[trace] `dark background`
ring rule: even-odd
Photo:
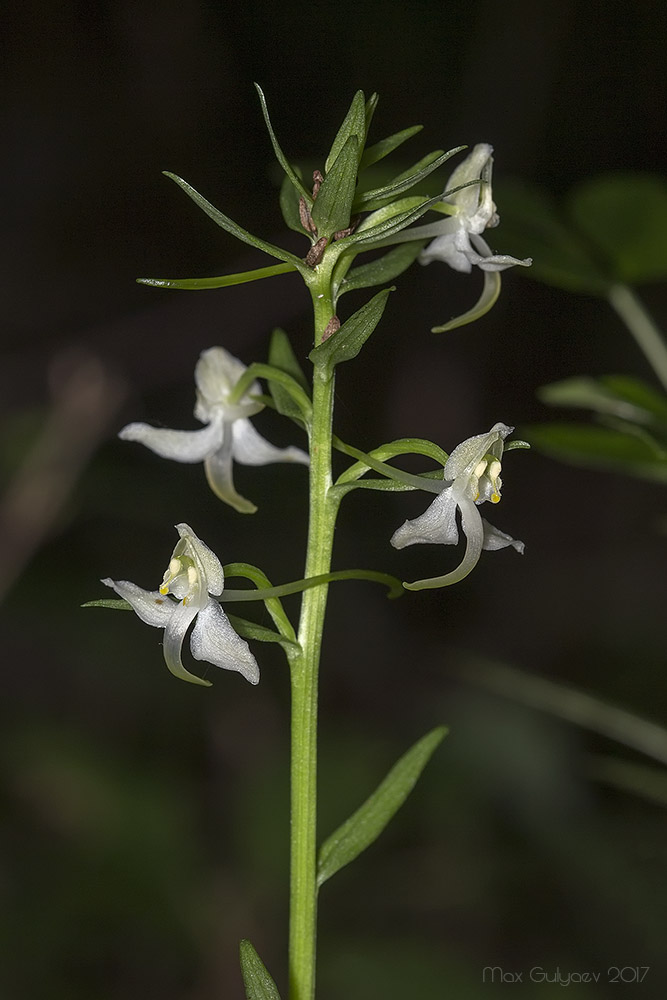
[[[301,359],[308,353],[309,299],[295,276],[205,293],[163,292],[134,284],[136,275],[170,277],[220,274],[270,262],[217,229],[159,171],[178,172],[248,230],[302,252],[298,236],[284,233],[276,196],[276,172],[252,82],[261,82],[287,155],[321,163],[355,89],[380,92],[374,139],[417,122],[425,125],[405,156],[482,140],[495,144],[497,178],[520,175],[560,194],[578,180],[612,168],[664,171],[664,5],[561,2],[250,3],[28,2],[10,8],[4,61],[2,469],[7,485],[3,513],[4,661],[0,737],[2,791],[0,980],[5,997],[208,1000],[243,996],[235,952],[240,937],[250,937],[283,989],[285,978],[288,726],[287,672],[277,649],[257,649],[263,683],[252,689],[237,674],[219,675],[210,691],[177,683],[164,668],[158,634],[133,617],[77,607],[105,593],[97,579],[108,575],[155,587],[174,544],[173,524],[186,519],[223,559],[256,562],[276,582],[301,576],[305,533],[304,469],[286,466],[238,470],[237,486],[261,508],[252,519],[238,516],[208,493],[201,466],[173,466],[114,436],[129,419],[194,428],[192,372],[200,350],[219,343],[247,362],[264,357],[273,325],[286,327]],[[527,544],[523,560],[511,550],[489,555],[461,586],[387,602],[381,588],[359,583],[333,585],[322,682],[321,830],[324,836],[361,802],[401,752],[428,728],[446,721],[452,730],[409,803],[377,845],[321,892],[320,977],[321,998],[487,997],[482,968],[603,973],[599,986],[569,986],[568,998],[665,994],[665,811],[639,794],[607,788],[590,777],[592,754],[641,761],[631,751],[480,687],[475,669],[491,660],[572,685],[661,723],[667,718],[664,627],[664,490],[615,475],[572,469],[525,451],[507,456],[504,501],[491,520]],[[383,323],[355,363],[340,370],[336,427],[363,449],[402,435],[430,436],[446,448],[500,420],[518,425],[550,416],[534,397],[540,384],[575,373],[628,372],[653,380],[647,364],[605,303],[546,288],[510,270],[495,310],[474,326],[437,337],[428,330],[473,302],[481,281],[434,264],[400,278]],[[410,578],[441,573],[455,553],[422,546],[397,553],[387,543],[397,524],[423,510],[423,498],[358,492],[345,503],[338,528],[334,567],[369,566]],[[275,443],[297,442],[298,432],[267,411],[255,423]],[[608,984],[609,966],[651,966],[642,985]],[[667,304],[664,288],[647,286],[643,299],[664,327]],[[523,995],[552,995],[557,985],[527,986]],[[493,246],[507,252],[500,223]],[[364,302],[357,292],[342,310]]]

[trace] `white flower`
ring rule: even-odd
[[[459,444],[450,455],[444,467],[445,487],[421,517],[405,522],[392,536],[391,543],[396,549],[417,543],[457,544],[459,537],[456,516],[458,507],[461,517],[461,525],[467,540],[465,556],[459,566],[452,572],[440,577],[422,580],[403,585],[414,590],[444,586],[458,582],[468,575],[478,562],[482,549],[494,550],[512,546],[521,554],[524,549],[524,544],[492,526],[482,518],[477,508],[486,500],[497,504],[501,498],[501,461],[505,439],[514,429],[502,423],[496,423],[488,433],[474,436]]]
[[[469,182],[479,179],[480,183],[465,187],[448,197],[448,203],[456,208],[453,215],[428,227],[430,235],[437,234],[435,239],[424,250],[419,258],[421,263],[426,264],[434,260],[442,260],[457,271],[470,273],[474,264],[484,271],[500,271],[515,265],[528,266],[532,263],[531,259],[520,260],[509,255],[494,254],[481,235],[485,229],[497,226],[499,220],[492,194],[492,146],[486,143],[478,143],[453,172],[447,183],[445,191],[451,190]]]
[[[230,404],[228,396],[247,368],[222,347],[214,347],[202,352],[195,368],[197,395],[194,413],[196,418],[207,426],[202,430],[184,431],[153,427],[144,423],[131,423],[120,431],[120,439],[140,442],[162,457],[186,463],[204,462],[208,483],[218,497],[242,513],[254,513],[256,506],[238,494],[233,487],[232,459],[247,465],[261,465],[277,462],[309,463],[308,455],[297,447],[277,448],[261,437],[248,419],[263,409],[263,404],[249,397],[260,393],[258,382],[252,384],[238,403]]]
[[[193,683],[209,686],[209,682],[192,674],[184,668],[181,657],[182,646],[188,629],[196,618],[196,623],[190,639],[190,648],[195,659],[205,661],[221,668],[240,672],[251,684],[259,682],[259,667],[246,641],[237,635],[216,598],[222,594],[224,583],[223,569],[218,558],[195,534],[187,524],[181,522],[176,528],[180,536],[158,591],[147,591],[128,581],[101,580],[128,602],[146,624],[165,629],[163,646],[164,658],[169,669],[175,676]]]

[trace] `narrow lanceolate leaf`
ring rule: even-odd
[[[309,354],[312,363],[323,363],[332,367],[344,361],[350,360],[357,355],[380,321],[389,295],[393,288],[389,288],[378,293],[355,313],[332,335]]]
[[[172,180],[218,225],[239,240],[259,249],[280,260],[293,263],[300,271],[304,268],[303,262],[296,256],[249,233],[217,209],[188,183],[178,176],[168,171],[162,172]]]
[[[428,440],[419,438],[403,438],[379,446],[368,453],[368,458],[384,463],[388,460],[400,455],[411,454],[418,454],[432,459],[444,468],[449,455],[438,445]],[[336,485],[348,483],[356,480],[374,467],[362,458],[361,458],[339,476],[336,481]],[[336,437],[334,441],[334,446],[346,454],[359,453],[358,449],[351,448]]]
[[[368,217],[366,221],[373,220],[373,224],[365,229],[360,229],[340,242],[352,245],[361,244],[368,250],[374,245],[389,245],[391,237],[405,229],[431,209],[438,202],[439,198],[429,198],[421,200],[413,198],[400,199],[411,206],[394,214],[392,210],[393,206],[389,205]],[[400,242],[408,241],[412,238],[406,233]],[[421,234],[417,231],[414,238],[421,239]],[[381,221],[375,222],[373,217],[377,215]],[[386,209],[387,215],[383,214]]]
[[[279,369],[292,378],[307,394],[308,385],[304,374],[295,355],[287,334],[281,329],[277,328],[272,333],[269,351],[269,364],[273,367]],[[284,386],[272,379],[269,379],[269,389],[278,412],[293,419],[303,420],[302,410],[295,402]]]
[[[248,620],[228,613],[227,617],[234,630],[243,638],[263,642],[278,643],[296,653],[300,653],[301,649],[299,644],[286,639],[284,636],[270,629]]]
[[[329,237],[349,226],[352,202],[354,197],[357,177],[359,144],[356,136],[351,134],[322,183],[311,212],[312,218],[317,228],[319,237]]]
[[[437,150],[427,155],[407,171],[397,176],[387,185],[358,195],[354,204],[355,210],[371,211],[393,201],[396,197],[419,183],[445,163],[449,158],[466,147],[459,147],[445,152]]]
[[[360,161],[360,169],[362,170],[378,162],[396,149],[403,143],[422,130],[423,126],[417,125],[400,131],[382,140],[366,149]]]
[[[365,106],[365,134],[367,137],[373,117],[379,101],[379,97],[377,93],[374,92],[367,100]]]
[[[353,269],[343,281],[339,290],[339,297],[346,292],[362,288],[371,287],[391,281],[407,270],[416,259],[427,241],[417,241],[401,244],[387,253],[383,257]]]
[[[247,563],[233,563],[223,566],[225,577],[239,577],[251,580],[257,588],[271,589],[272,585],[266,576],[259,568]],[[283,637],[293,643],[296,641],[296,635],[291,622],[285,611],[279,597],[266,598],[265,604],[274,623]]]
[[[432,754],[447,733],[446,727],[438,727],[419,740],[394,766],[377,789],[355,813],[325,841],[320,850],[318,865],[318,887],[343,867],[351,862],[377,838],[403,803],[415,785]]]
[[[294,231],[302,235],[310,235],[302,225],[301,220],[299,204],[301,196],[299,192],[293,185],[287,176],[282,181],[279,197],[279,203],[283,219],[287,226]]]
[[[117,610],[133,610],[132,606],[125,600],[111,599],[100,599],[83,603],[80,607],[100,607],[109,608]]]
[[[270,119],[264,93],[259,85],[255,83],[259,97],[263,115],[276,158],[291,183],[303,198],[304,197],[308,205],[312,204],[312,193],[308,192],[298,176],[285,156],[276,138]]]
[[[137,278],[137,283],[154,287],[171,288],[189,290],[211,289],[230,286],[254,281],[294,271],[295,267],[290,263],[283,263],[247,271],[207,278],[167,279]]]
[[[366,128],[365,100],[363,91],[359,90],[355,95],[347,114],[335,138],[325,164],[325,173],[329,173],[350,137],[356,137],[357,143],[357,165],[365,142]]]
[[[280,996],[274,981],[249,940],[242,940],[240,944],[240,960],[247,1000],[280,1000]]]
[[[298,408],[301,418],[305,423],[310,420],[312,409],[311,401],[301,383],[284,371],[271,365],[260,363],[252,363],[247,369],[235,385],[230,395],[230,402],[233,404],[239,401],[250,388],[255,379],[261,378],[269,380],[279,384],[291,398]]]

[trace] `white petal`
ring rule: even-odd
[[[222,347],[213,347],[202,352],[195,368],[195,380],[197,387],[197,403],[194,414],[200,419],[207,421],[215,407],[222,407],[228,420],[250,416],[263,409],[263,404],[249,399],[249,395],[258,395],[261,391],[260,384],[254,381],[240,402],[231,407],[228,402],[230,392],[247,369],[245,365]]]
[[[230,431],[223,442],[223,446],[206,460],[205,465],[206,476],[210,487],[219,498],[241,513],[254,513],[257,509],[255,505],[238,494],[234,488],[232,464],[232,436]]]
[[[188,628],[197,614],[197,608],[181,603],[177,607],[165,631],[163,649],[165,661],[172,674],[180,679],[203,686],[210,686],[210,682],[191,673],[185,669],[182,663],[181,655],[183,642]]]
[[[395,548],[400,549],[413,544],[424,543],[457,544],[459,536],[456,521],[456,510],[457,504],[450,487],[446,487],[435,499],[424,513],[416,519],[406,521],[394,534],[390,541]]]
[[[246,642],[233,629],[226,615],[217,601],[210,600],[208,604],[199,614],[191,638],[192,655],[198,660],[203,660],[224,669],[239,671],[251,684],[257,684],[259,680],[259,669],[257,663]]]
[[[118,436],[122,439],[141,443],[161,457],[185,463],[197,463],[203,461],[221,446],[223,430],[222,414],[216,414],[210,425],[198,431],[183,431],[152,427],[144,423],[131,423],[121,430]]]
[[[463,326],[475,321],[483,316],[493,307],[499,296],[501,288],[501,280],[498,272],[483,270],[483,287],[481,295],[473,307],[464,313],[444,324],[433,328],[431,332],[436,333],[446,332]]]
[[[464,500],[460,503],[462,522],[462,528],[466,536],[466,549],[463,559],[457,568],[451,572],[442,576],[402,584],[410,590],[432,589],[454,584],[465,578],[474,568],[479,560],[483,546],[484,534],[482,519],[474,503]]]
[[[482,518],[484,534],[484,539],[483,548],[486,550],[498,550],[510,546],[514,547],[517,552],[523,554],[525,546],[523,542],[514,539],[510,536],[491,525],[486,520]]]
[[[294,462],[309,465],[309,456],[300,449],[295,447],[279,448],[271,444],[258,433],[248,419],[239,419],[232,424],[233,436],[233,457],[242,464],[257,466],[278,462]]]
[[[494,254],[486,242],[481,236],[473,234],[471,237],[472,242],[479,252],[477,254],[471,247],[471,252],[467,255],[472,264],[475,264],[485,271],[501,271],[513,266],[517,265],[525,267],[532,265],[532,258],[528,258],[521,260],[509,255],[499,254]]]
[[[107,578],[100,581],[112,589],[130,604],[142,621],[152,626],[165,628],[178,608],[178,604],[158,591],[152,592],[143,589],[129,581],[114,581]]]
[[[212,551],[194,532],[187,523],[180,523],[175,526],[181,538],[187,542],[190,557],[194,560],[198,570],[204,580],[207,594],[221,595],[224,585],[224,573],[219,559]]]

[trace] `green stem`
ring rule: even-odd
[[[289,969],[289,1000],[313,1000],[315,986],[317,896],[316,865],[318,672],[328,586],[319,586],[304,593],[298,635],[302,653],[292,661],[291,820]],[[336,509],[336,502],[330,498],[333,396],[334,375],[316,364],[313,379],[313,410],[310,437],[310,495],[308,545],[304,577],[312,577],[328,573],[330,569]],[[321,264],[315,271],[311,285],[315,323],[315,345],[319,344],[333,312],[330,271]]]
[[[646,356],[663,387],[667,390],[667,346],[658,328],[640,300],[631,288],[625,285],[612,285],[608,293],[608,301],[627,327]]]

